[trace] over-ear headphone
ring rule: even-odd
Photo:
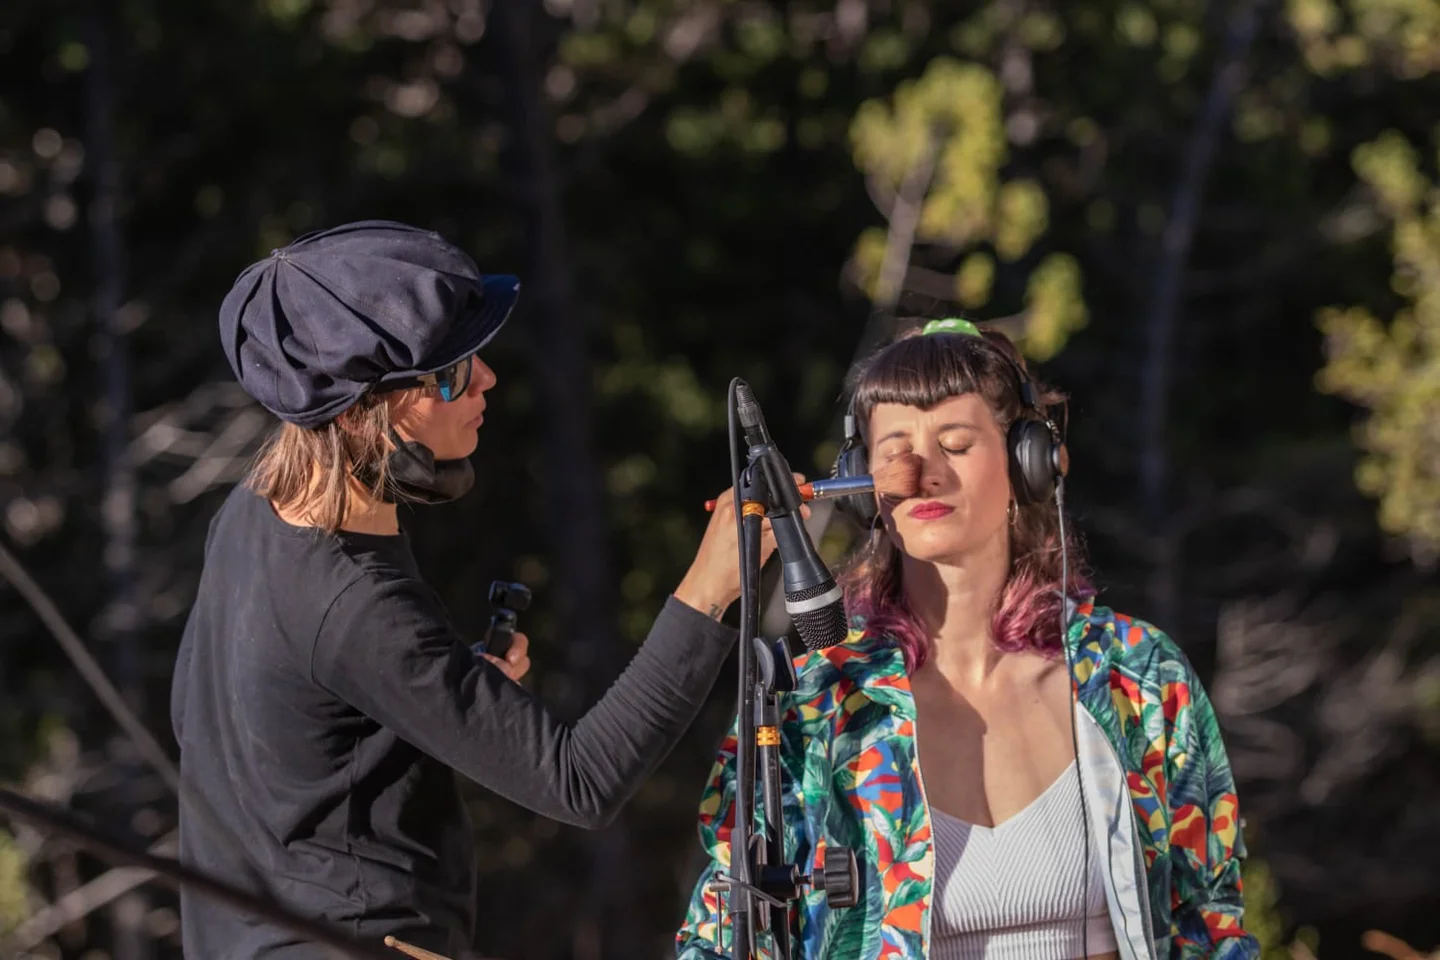
[[[974,337],[1005,361],[1016,377],[1022,403],[1034,416],[1021,416],[1012,423],[1007,434],[1009,473],[1015,500],[1022,506],[1047,501],[1054,493],[1057,479],[1068,474],[1068,453],[1061,430],[1041,406],[1033,383],[1019,362],[986,339],[972,322],[957,317],[929,321],[922,329],[922,335],[949,334]],[[855,411],[855,399],[852,393],[844,420],[845,438],[832,470],[832,477],[843,478],[868,475],[870,471],[867,452]],[[866,529],[872,527],[878,517],[878,509],[873,494],[840,497],[836,504],[838,510]]]

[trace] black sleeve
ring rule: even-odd
[[[172,730],[177,745],[183,743],[185,692],[190,680],[190,667],[193,642],[191,638],[197,616],[204,616],[202,599],[205,582],[203,569],[197,591],[196,601],[187,617],[176,656],[176,664],[172,672],[170,699]],[[218,512],[208,523],[203,555],[208,558],[215,527],[220,515]]]
[[[184,706],[184,690],[189,681],[190,663],[190,643],[187,629],[183,635],[177,653],[176,665],[172,673],[170,704],[172,731],[176,744],[183,744]]]
[[[488,662],[476,657],[454,632],[438,603],[423,585],[408,579],[377,583],[367,578],[349,586],[335,601],[320,628],[313,651],[312,676],[317,683],[434,758],[485,787],[552,819],[593,828],[609,822],[676,742],[695,717],[734,641],[735,633],[670,596],[637,655],[601,700],[573,725],[557,721],[537,699]]]

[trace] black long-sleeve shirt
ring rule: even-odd
[[[358,937],[379,942],[387,933],[445,955],[458,955],[471,948],[476,895],[472,829],[459,795],[454,771],[547,817],[591,828],[608,822],[691,724],[734,640],[734,632],[671,597],[628,669],[597,704],[574,725],[558,721],[528,692],[471,652],[452,625],[438,597],[421,580],[405,535],[325,534],[284,524],[263,499],[241,485],[211,523],[200,587],[184,633],[172,688],[172,717],[184,776],[236,841],[225,843],[184,803],[181,810],[181,859],[244,888],[257,872],[274,896],[301,913],[331,922]],[[199,897],[182,894],[182,937],[187,956],[212,960],[318,957],[322,953],[284,931]]]

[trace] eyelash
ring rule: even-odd
[[[962,455],[968,452],[972,445],[968,445],[964,447],[956,449],[951,448],[941,445],[940,448],[943,453],[950,455]],[[891,453],[882,458],[888,461],[904,454],[901,453]]]

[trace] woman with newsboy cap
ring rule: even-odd
[[[528,670],[527,641],[519,633],[504,660],[474,654],[422,577],[397,518],[396,501],[441,502],[465,494],[474,479],[468,461],[496,375],[477,354],[506,321],[519,291],[515,277],[481,275],[470,258],[435,234],[392,222],[371,221],[307,235],[245,270],[223,302],[219,324],[226,356],[243,388],[283,422],[211,523],[198,593],[179,651],[172,690],[172,718],[186,781],[215,818],[183,801],[180,815],[181,859],[220,879],[247,887],[255,876],[282,905],[375,943],[388,935],[445,955],[462,956],[473,939],[476,895],[471,828],[457,790],[455,772],[556,821],[591,827],[608,822],[689,726],[735,640],[718,619],[739,593],[732,497],[722,495],[693,562],[626,672],[589,712],[573,724],[562,723],[515,681]],[[320,956],[318,949],[252,917],[182,893],[182,936],[186,955],[207,960]]]

